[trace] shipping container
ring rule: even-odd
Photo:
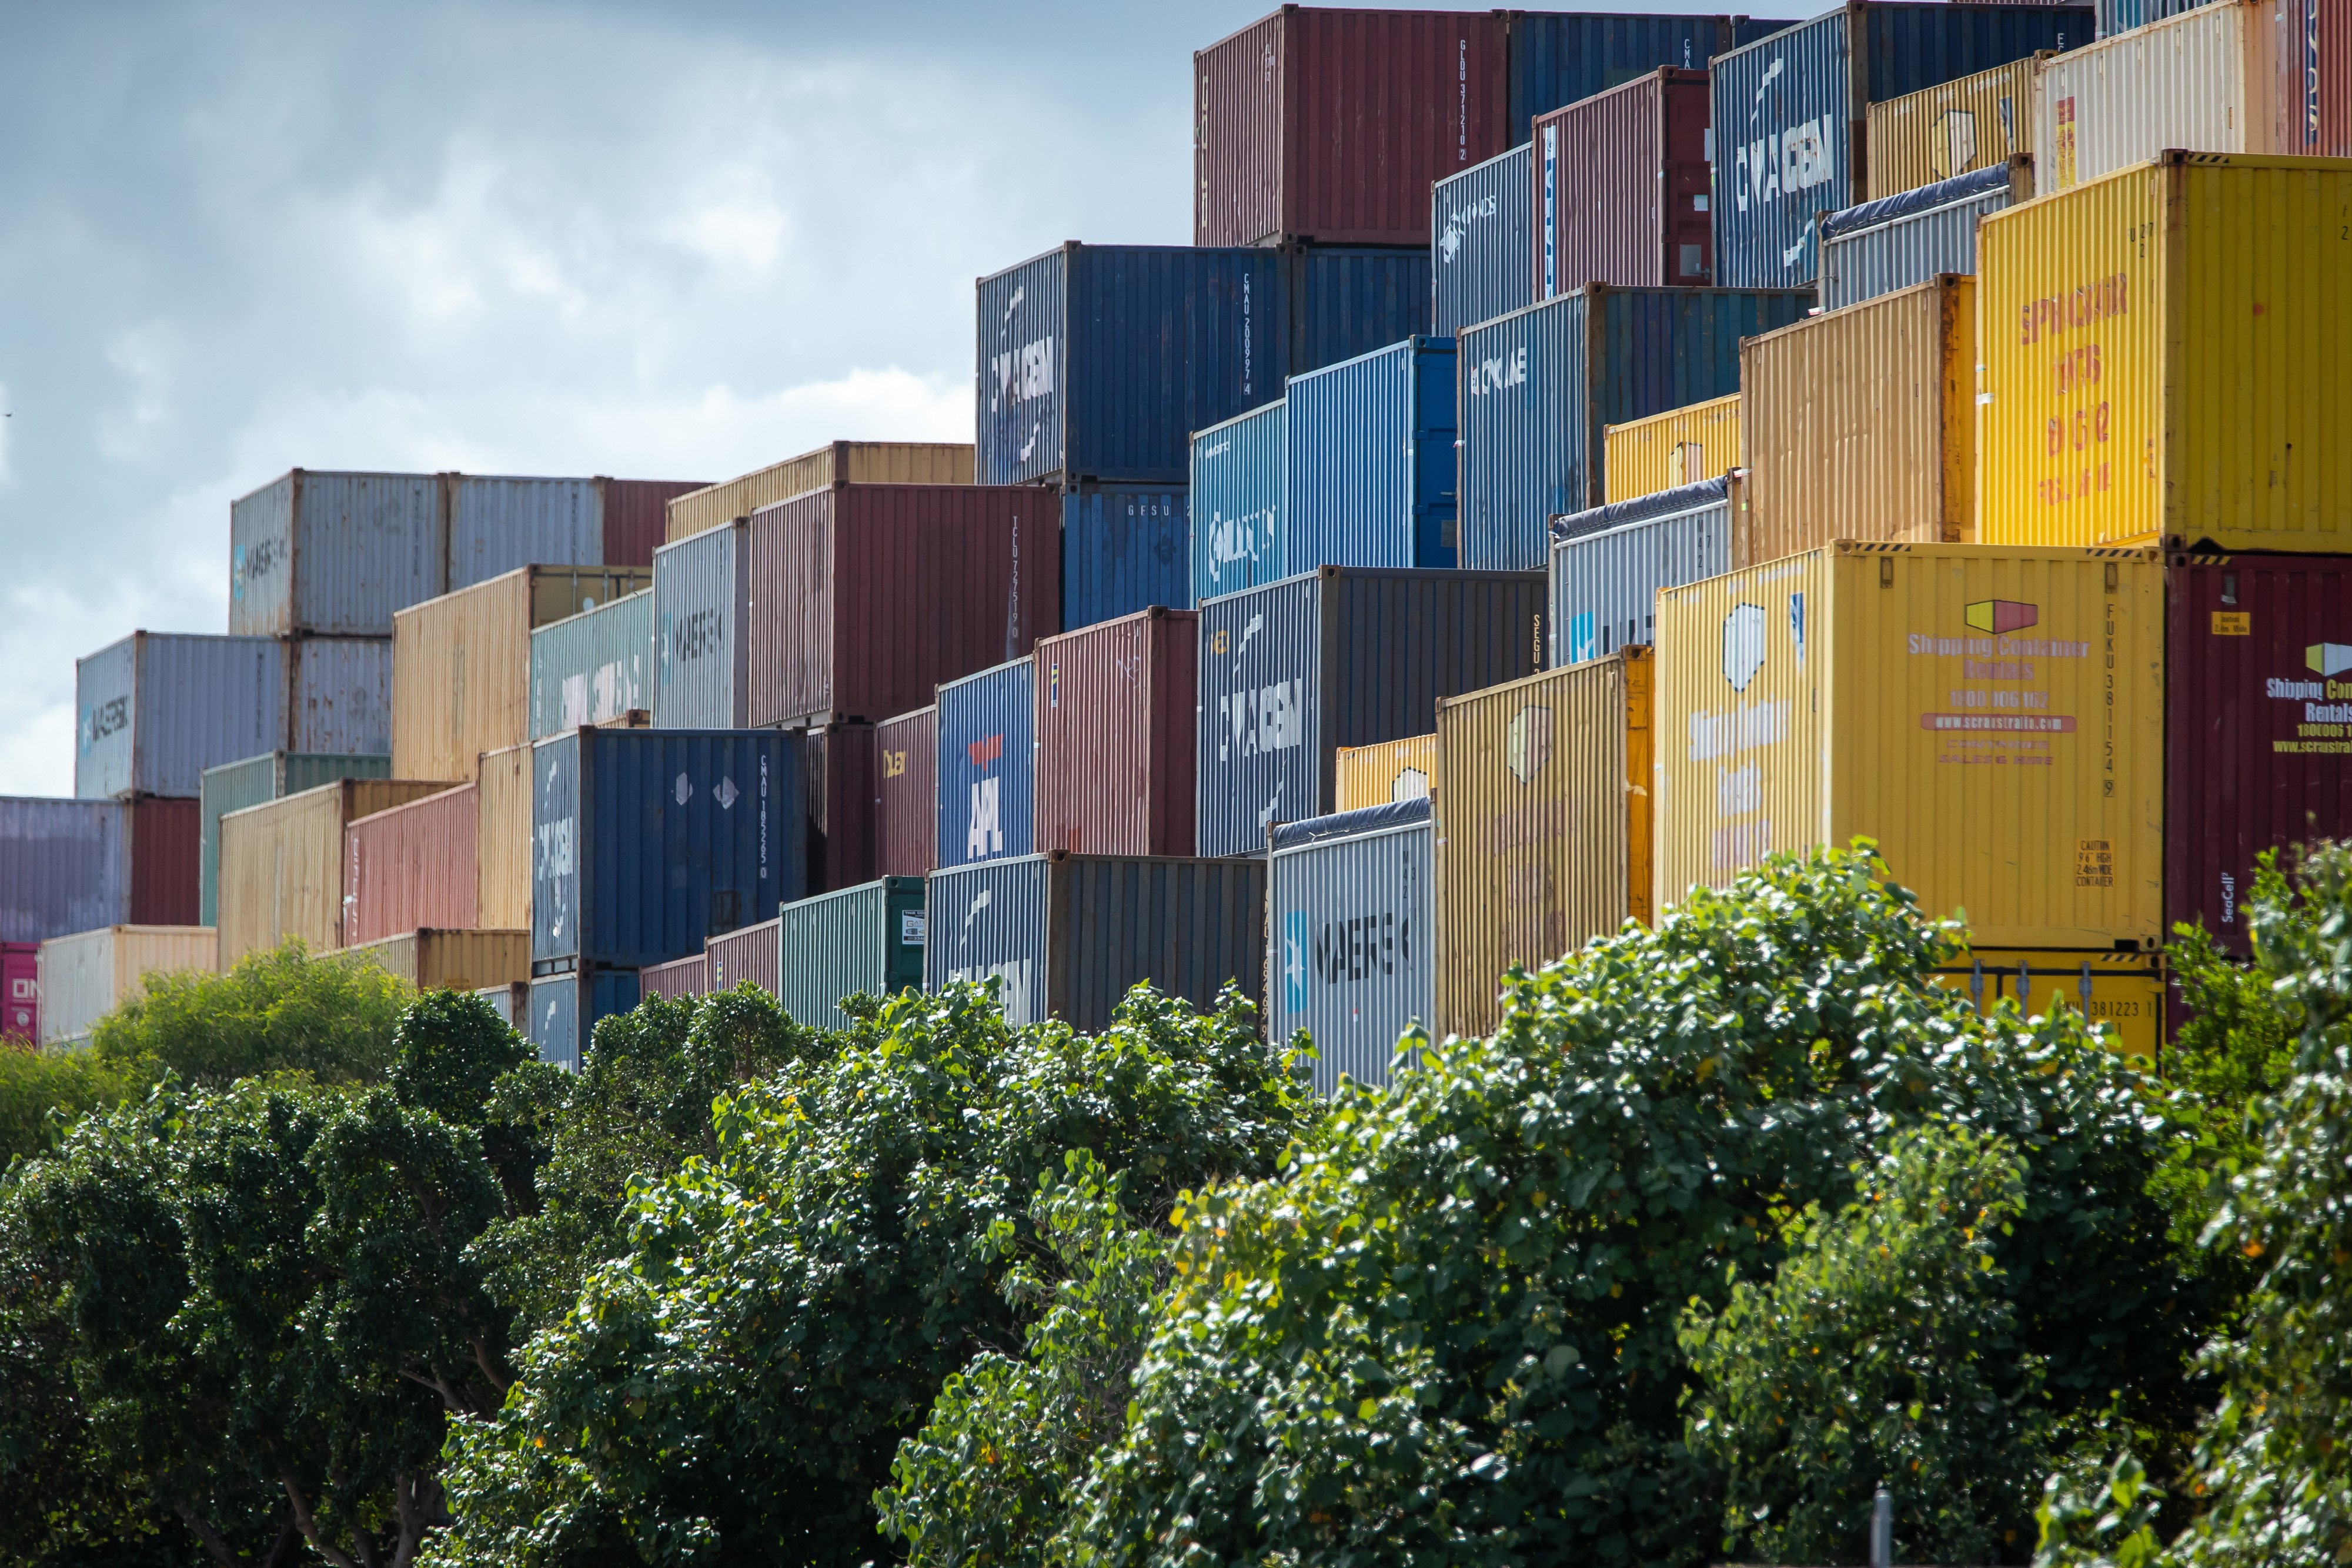
[[[488,1002],[508,1026],[528,1036],[531,985],[527,982],[478,988],[474,994]]]
[[[1460,520],[1463,565],[1482,570],[1540,570],[1547,559],[1549,518],[1606,503],[1603,430],[1609,425],[1739,392],[1739,340],[1804,319],[1812,298],[1811,290],[1626,289],[1601,287],[1583,289],[1471,329],[1457,341],[1461,385]]]
[[[202,812],[199,799],[139,796],[125,803],[125,854],[130,865],[129,923],[146,925],[194,925],[201,914]]]
[[[1307,1069],[1318,1092],[1335,1094],[1343,1078],[1380,1088],[1389,1085],[1401,1036],[1433,1018],[1432,830],[1430,802],[1423,797],[1272,827],[1268,860],[1269,941],[1264,1009],[1272,1040],[1286,1044],[1304,1030],[1317,1054]]]
[[[530,631],[530,738],[535,740],[570,728],[612,723],[634,712],[650,714],[656,693],[655,595],[650,586]]]
[[[288,683],[286,749],[299,753],[387,754],[390,747],[392,670],[392,639],[296,637],[281,640]]]
[[[1185,485],[1139,486],[1091,484],[1062,494],[1061,629],[1069,631],[1129,615],[1157,604],[1182,608],[1191,605],[1189,494]]]
[[[1486,161],[1508,146],[1505,27],[1502,14],[1314,9],[1288,5],[1195,54],[1195,246],[1255,246],[1292,237],[1348,244],[1425,246],[1430,242],[1428,193],[1433,182]]]
[[[188,925],[121,925],[47,939],[39,945],[37,967],[41,1044],[50,1049],[88,1040],[98,1020],[145,994],[145,979],[151,973],[185,971],[211,972],[215,968],[216,940],[212,928]]]
[[[1705,70],[1717,54],[1793,26],[1794,20],[1665,14],[1600,14],[1507,12],[1510,141],[1527,144],[1535,119],[1560,107],[1587,99],[1662,67]]]
[[[803,862],[809,894],[862,883],[876,875],[876,726],[845,724],[803,733]]]
[[[708,488],[709,481],[649,481],[601,477],[596,480],[602,499],[604,545],[601,564],[651,568],[656,549],[665,542],[667,504],[673,499]]]
[[[1455,566],[1456,379],[1454,339],[1417,337],[1317,371],[1292,377],[1286,386],[1286,535],[1280,549],[1289,575],[1325,565],[1439,569]]]
[[[2200,5],[2212,4],[2215,0],[2096,0],[2095,8],[2099,25],[2099,37],[2104,38],[2186,12]]]
[[[1191,606],[1206,598],[1278,580],[1286,541],[1287,406],[1278,400],[1249,413],[1200,431],[1192,440],[1190,493],[1194,502],[1191,543]]]
[[[761,507],[837,484],[969,485],[974,482],[974,448],[966,443],[836,442],[737,478],[678,496],[667,505],[667,540],[675,542],[728,523],[746,519]]]
[[[1639,647],[1439,702],[1433,843],[1436,901],[1435,1026],[1440,1034],[1484,1035],[1499,1027],[1499,977],[1515,966],[1534,970],[1634,921],[1652,919],[1653,661],[1650,649]]]
[[[936,750],[937,768],[935,858],[940,867],[1033,853],[1034,847],[1036,666],[1026,657],[941,685],[938,688]]]
[[[1335,758],[1335,813],[1341,814],[1397,802],[1427,799],[1433,789],[1436,770],[1436,737],[1433,732],[1393,740],[1338,748]]]
[[[747,983],[772,996],[778,994],[779,974],[780,917],[710,938],[706,950],[707,981],[714,994]]]
[[[2073,5],[1912,4],[1856,1],[1720,57],[1712,64],[1713,130],[1724,151],[1715,159],[1716,281],[1731,287],[1770,287],[1805,285],[1816,277],[1815,215],[1853,206],[1869,188],[1865,152],[1868,107],[2048,51],[2079,47],[2092,40],[2095,21],[2091,8]]]
[[[1979,538],[1990,544],[2085,546],[2158,539],[2200,549],[2346,551],[2352,542],[2352,245],[2312,243],[2352,210],[2352,162],[2168,153],[2160,161],[1986,218],[1979,230],[1982,320],[1979,398],[1980,459]]]
[[[604,1019],[635,1010],[641,998],[637,971],[631,969],[601,969],[536,977],[530,985],[528,1037],[541,1061],[577,1073],[593,1047],[594,1027]]]
[[[395,617],[392,752],[395,775],[464,783],[475,779],[478,754],[526,743],[530,737],[530,632],[650,586],[650,569],[551,566],[530,566],[405,610]]]
[[[111,800],[16,797],[0,799],[0,942],[30,943],[129,921],[130,878],[123,804]]]
[[[1713,282],[1708,78],[1704,70],[1662,68],[1542,116],[1535,122],[1531,168],[1534,215],[1531,246],[1537,299],[1554,298],[1594,282],[1630,287],[1700,287]]]
[[[418,929],[471,929],[479,925],[479,789],[465,784],[355,820],[345,827],[341,946],[354,946]]]
[[[1041,641],[1034,653],[1034,847],[1091,854],[1135,854],[1185,857],[1192,854],[1199,649],[1197,612],[1160,609]]]
[[[1963,176],[2002,167],[2013,158],[2031,154],[2033,144],[2036,93],[2041,64],[2056,57],[2047,50],[1868,107],[1866,117],[1867,177],[1864,183],[1864,204]]]
[[[655,727],[666,728],[738,728],[750,727],[749,636],[746,622],[751,584],[749,563],[750,522],[741,518],[693,534],[656,551],[652,593],[656,654],[651,705]]]
[[[2032,160],[2021,155],[2005,163],[1819,218],[1822,305],[1826,311],[1839,309],[1928,281],[1939,274],[1972,275],[1976,272],[1978,220],[2033,198]]]
[[[2163,1046],[2166,977],[2160,955],[2105,950],[2078,952],[1972,949],[1929,976],[1936,984],[1967,994],[1980,1013],[1988,1013],[2002,1000],[2015,1000],[2028,1017],[2052,1017],[2063,1007],[2081,1016],[2093,1026],[2111,1030],[2114,1048],[2151,1066],[2159,1061]]]
[[[930,700],[935,685],[1026,653],[1036,638],[1059,630],[1059,496],[1030,486],[847,486],[807,495],[756,513],[751,528],[750,672],[753,723],[800,727],[880,720]]]
[[[1544,577],[1538,572],[1412,571],[1327,567],[1307,575],[1202,602],[1201,616],[1196,852],[1207,855],[1262,855],[1268,824],[1330,814],[1336,804],[1337,748],[1426,733],[1433,728],[1438,698],[1494,685],[1541,669],[1546,643]]]
[[[294,470],[231,503],[231,579],[228,631],[233,634],[390,637],[396,612],[446,592],[446,532],[441,479],[436,475],[337,473]]]
[[[346,828],[352,821],[451,788],[442,781],[345,779],[226,813],[220,820],[220,867],[216,925],[220,939],[220,967],[226,970],[248,953],[273,950],[288,938],[299,938],[315,954],[342,946]]]
[[[634,969],[701,950],[709,938],[772,918],[782,903],[805,895],[806,873],[798,836],[785,830],[803,819],[801,737],[774,731],[677,731],[579,729],[535,743],[533,771],[533,974],[590,968]]]
[[[530,968],[529,930],[422,928],[388,935],[347,947],[344,957],[375,966],[421,989],[469,991],[528,982]]]
[[[670,1000],[688,1000],[709,994],[707,954],[696,954],[658,965],[646,967],[638,971],[641,998],[657,997]]]
[[[1749,340],[1740,347],[1746,505],[1740,565],[1755,564],[1844,540],[1959,543],[1971,539],[1975,517],[1976,289],[1973,277],[1944,275],[1929,282]]]
[[[2155,552],[1845,543],[1659,593],[1656,666],[1658,904],[1672,907],[1692,885],[1721,886],[1772,852],[1799,853],[1870,835],[1895,879],[1916,894],[1924,914],[1939,918],[1964,910],[1973,940],[1988,947],[2154,949],[2162,940],[2163,570]]]
[[[0,1040],[13,1041],[25,1046],[38,1046],[40,1016],[37,943],[0,942]]]
[[[876,866],[882,876],[920,876],[935,869],[938,816],[937,710],[934,705],[896,717],[876,726],[875,807]]]
[[[479,819],[477,838],[478,869],[478,917],[484,925],[495,928],[530,928],[534,842],[532,815],[531,747],[529,744],[482,753],[477,787]]]
[[[192,798],[198,796],[204,769],[284,746],[287,731],[285,650],[277,639],[140,632],[77,661],[75,786],[79,798],[100,799],[142,793]]]
[[[1433,256],[1433,333],[1444,337],[1530,304],[1535,300],[1535,273],[1530,262],[1534,197],[1528,146],[1522,144],[1463,172],[1434,182],[1432,197]]]
[[[1291,244],[1281,246],[1286,350],[1286,375],[1302,375],[1409,338],[1432,335],[1433,252],[1425,239],[1411,246]]]
[[[926,939],[926,885],[922,877],[891,876],[787,905],[781,912],[777,993],[786,1012],[800,1023],[825,1029],[848,1029],[850,1020],[838,1005],[843,998],[861,993],[880,999],[923,988]]]
[[[1741,465],[1740,394],[1735,393],[1603,428],[1604,493],[1609,503],[1626,501],[1719,477]]]
[[[1658,591],[1729,572],[1738,561],[1738,520],[1744,516],[1744,476],[1735,473],[1554,520],[1549,580],[1550,663],[1554,667],[1580,664],[1655,641],[1655,601]]]
[[[595,479],[483,476],[442,474],[448,533],[447,591],[454,592],[531,565],[594,566],[603,565],[603,518],[599,487]]]
[[[1263,993],[1265,873],[1264,861],[1076,856],[1056,852],[940,870],[929,879],[925,986],[935,992],[950,982],[998,977],[1006,1019],[1015,1025],[1061,1019],[1081,1033],[1108,1030],[1118,1004],[1133,986],[1149,981],[1162,992],[1206,1010],[1228,983],[1253,999]]]

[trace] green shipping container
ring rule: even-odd
[[[204,770],[200,782],[200,925],[216,925],[219,883],[220,822],[223,815],[343,779],[387,779],[392,776],[389,755],[269,752]]]
[[[655,624],[652,591],[648,588],[531,631],[530,737],[535,740],[579,727],[606,724],[634,710],[649,711],[652,706]]]
[[[779,998],[786,1012],[803,1024],[839,1030],[850,1022],[838,1005],[841,998],[858,992],[884,998],[905,988],[922,989],[926,936],[926,883],[919,877],[888,877],[782,906],[780,915]]]

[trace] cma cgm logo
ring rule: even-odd
[[[1828,183],[1835,176],[1835,115],[1825,114],[1791,124],[1769,128],[1734,145],[1732,152],[1731,188],[1736,207],[1742,213]],[[1785,59],[1776,58],[1766,68],[1757,89],[1750,116],[1751,126],[1760,117],[1763,101],[1786,68]]]
[[[969,859],[1003,852],[1000,776],[990,776],[976,779],[971,783],[966,853]],[[973,769],[986,775],[1003,757],[1004,735],[997,732],[965,747]]]
[[[1528,351],[1523,345],[1505,354],[1486,358],[1473,364],[1468,381],[1468,392],[1471,396],[1486,396],[1524,385],[1528,380]]]

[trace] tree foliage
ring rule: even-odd
[[[149,1081],[167,1071],[186,1085],[222,1089],[239,1080],[276,1072],[299,1072],[320,1083],[380,1082],[397,1054],[394,1037],[403,1013],[418,996],[414,987],[373,965],[309,953],[298,939],[272,951],[248,954],[226,973],[160,971],[146,977],[144,993],[99,1020],[90,1045],[100,1058],[138,1071]]]

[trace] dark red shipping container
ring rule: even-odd
[[[1535,119],[1529,162],[1533,185],[1530,228],[1538,299],[1558,297],[1594,282],[1627,287],[1699,287],[1713,281],[1713,253],[1708,145],[1710,77],[1705,70],[1662,68]]]
[[[936,867],[937,796],[937,708],[933,705],[887,720],[876,727],[875,781],[875,876],[925,876]]]
[[[0,943],[0,1037],[28,1046],[37,1046],[39,1040],[38,943]]]
[[[710,938],[706,944],[707,984],[712,993],[727,990],[747,981],[772,995],[778,994],[781,969],[780,919],[773,919]]]
[[[1035,653],[1034,848],[1039,852],[1060,851],[1086,854],[1192,856],[1194,841],[1199,617],[1196,612],[1155,608],[1040,642]]]
[[[707,954],[698,954],[639,969],[638,976],[641,995],[674,1000],[688,999],[708,994]]]
[[[842,725],[808,734],[803,754],[807,819],[806,862],[809,894],[856,885],[875,878],[875,726]]]
[[[201,803],[193,798],[140,796],[131,800],[125,820],[125,855],[131,881],[129,924],[195,926],[201,922],[200,872]]]
[[[1506,19],[1501,13],[1313,9],[1288,5],[1195,54],[1195,245],[1249,246],[1301,238],[1323,243],[1426,246],[1431,242],[1431,183],[1496,156],[1508,147]]]
[[[2352,560],[2350,557],[2244,556],[2175,557],[2168,570],[2165,819],[2167,925],[2200,921],[2230,952],[2249,956],[2245,902],[2262,850],[2352,832]]]
[[[1031,486],[850,485],[804,494],[756,510],[749,526],[751,723],[814,728],[842,722],[876,722],[931,701],[936,685],[1027,653],[1037,637],[1058,631],[1060,496]]]
[[[2352,0],[2307,0],[2313,10],[2319,52],[2318,71],[2319,123],[2317,138],[2306,150],[2314,154],[2339,157],[2352,155]]]
[[[478,787],[469,783],[353,821],[344,828],[342,943],[348,946],[422,929],[471,930],[478,925]]]
[[[671,497],[707,486],[709,481],[659,481],[600,478],[596,481],[602,495],[604,565],[651,567],[654,549],[665,541],[666,504]]]

